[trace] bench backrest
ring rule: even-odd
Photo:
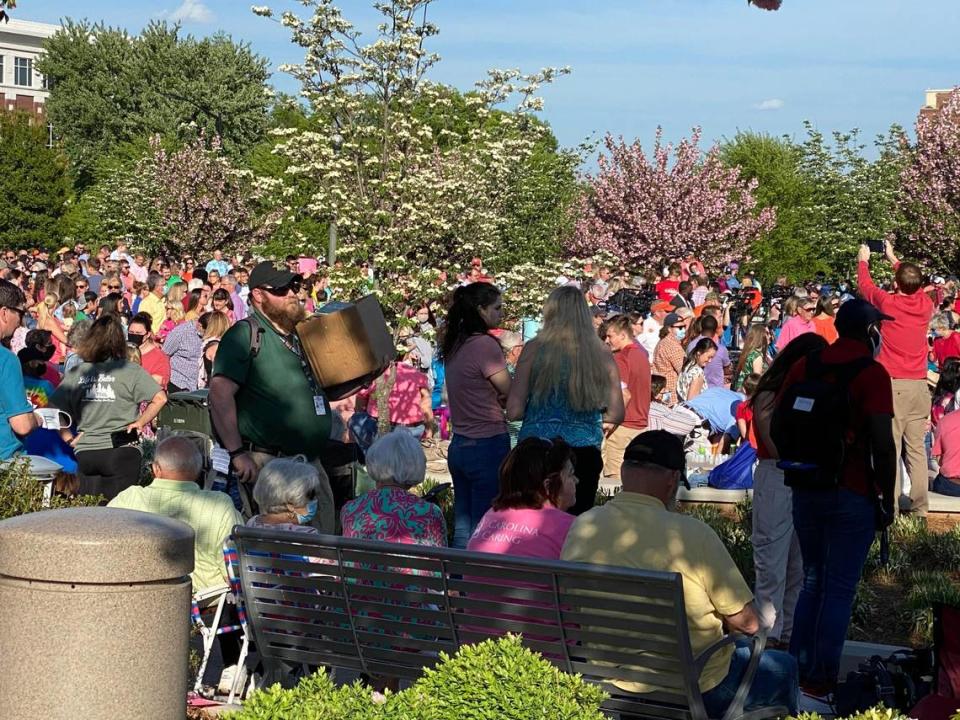
[[[611,678],[659,686],[660,692],[612,699],[604,706],[608,709],[679,720],[704,717],[689,640],[681,577],[677,574],[515,557],[242,527],[234,529],[244,601],[258,651],[268,665],[277,661],[348,668],[374,675],[413,678],[438,661],[438,652],[455,653],[459,646],[510,633],[523,634],[523,643],[569,673],[577,673],[613,692],[625,694],[608,684]]]

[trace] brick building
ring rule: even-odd
[[[926,98],[924,107],[920,111],[920,116],[926,117],[936,113],[936,112],[949,98],[954,89],[928,89],[926,92]]]
[[[6,23],[0,22],[0,109],[7,111],[19,110],[31,113],[40,119],[44,118],[44,103],[49,94],[45,79],[35,68],[36,60],[41,53],[44,40],[58,31],[60,26],[17,19],[12,19]]]

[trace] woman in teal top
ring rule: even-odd
[[[519,360],[507,402],[507,415],[510,420],[524,420],[518,438],[537,437],[545,439],[562,438],[573,450],[578,481],[576,502],[570,512],[580,514],[593,506],[603,464],[600,450],[605,427],[613,428],[623,420],[624,406],[619,373],[610,351],[599,338],[593,327],[589,309],[583,296],[576,287],[565,286],[553,290],[544,305],[542,326],[537,337],[525,346]]]

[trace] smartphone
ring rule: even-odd
[[[880,240],[868,240],[866,243],[872,253],[881,253],[885,252],[885,245],[884,241]]]

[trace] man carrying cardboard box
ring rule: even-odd
[[[320,471],[319,509],[313,524],[321,533],[333,533],[335,526],[334,500],[329,481],[320,460],[331,432],[330,408],[325,394],[310,368],[296,332],[296,325],[307,316],[298,299],[302,278],[286,269],[277,269],[271,262],[262,262],[254,268],[249,277],[251,319],[236,323],[222,338],[212,372],[209,399],[212,420],[221,443],[230,455],[232,470],[241,482],[253,483],[264,464],[276,457],[303,455]]]

